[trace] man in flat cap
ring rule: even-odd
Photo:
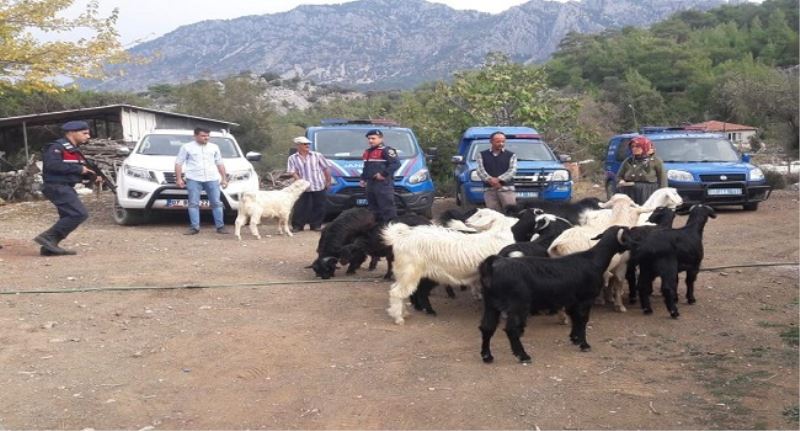
[[[394,198],[394,175],[400,164],[397,153],[395,149],[384,145],[382,130],[374,129],[366,133],[369,147],[363,154],[364,166],[362,171],[360,185],[366,188],[368,207],[379,223],[387,223],[397,216]]]
[[[35,237],[34,241],[41,245],[40,254],[46,256],[75,255],[75,251],[63,249],[58,244],[88,218],[88,212],[80,200],[74,188],[75,184],[81,181],[82,176],[96,174],[83,164],[83,157],[77,146],[87,143],[90,138],[89,125],[84,121],[71,121],[62,125],[61,129],[65,136],[47,145],[42,150],[43,170],[42,174],[44,184],[42,190],[43,195],[55,205],[58,211],[59,219],[52,227]]]
[[[294,178],[309,181],[310,186],[300,197],[295,204],[292,215],[292,230],[296,232],[303,230],[307,223],[312,231],[320,231],[325,216],[326,192],[331,183],[330,164],[321,153],[310,150],[311,142],[308,138],[301,136],[293,139],[297,152],[289,156],[287,163],[287,172],[293,174]]]

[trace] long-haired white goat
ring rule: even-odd
[[[235,235],[241,241],[240,231],[242,226],[249,222],[250,232],[259,239],[262,239],[257,227],[262,217],[278,218],[278,233],[285,233],[289,236],[293,236],[289,226],[289,222],[293,206],[303,192],[309,188],[310,182],[299,178],[283,189],[279,190],[246,192],[240,196],[238,213],[235,223]]]
[[[399,223],[391,224],[384,229],[383,234],[384,241],[392,247],[394,255],[394,273],[396,281],[390,288],[388,313],[398,325],[404,323],[405,300],[415,292],[421,279],[427,278],[443,285],[457,286],[464,285],[477,289],[479,285],[479,265],[485,258],[498,252],[504,247],[514,242],[513,234],[510,229],[516,219],[507,217],[493,210],[480,210],[465,223],[476,228],[482,232],[470,234],[439,226],[421,226],[411,227]]]

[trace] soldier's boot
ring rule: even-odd
[[[66,250],[58,246],[58,243],[63,239],[50,230],[49,230],[34,238],[35,242],[41,245],[40,254],[44,256],[76,255],[76,252],[70,250]]]

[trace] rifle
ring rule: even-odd
[[[84,154],[76,146],[75,150],[86,167],[90,169],[95,172],[96,176],[94,177],[100,177],[102,180],[108,187],[112,193],[116,194],[116,185],[114,181],[104,173],[104,171],[94,162],[86,158]]]

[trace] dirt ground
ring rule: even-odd
[[[93,216],[64,242],[81,253],[75,257],[42,258],[31,239],[57,218],[48,201],[0,206],[0,385],[0,429],[126,428],[190,429],[323,429],[522,429],[798,429],[798,267],[733,268],[700,274],[696,305],[680,304],[681,319],[671,320],[659,298],[654,298],[655,314],[646,317],[635,306],[623,314],[602,306],[594,308],[588,334],[594,349],[584,354],[568,342],[568,329],[551,316],[533,316],[522,342],[534,358],[532,365],[517,364],[502,331],[493,339],[494,365],[480,362],[479,305],[466,291],[449,300],[440,289],[431,297],[438,317],[414,312],[404,326],[395,326],[386,314],[388,283],[379,279],[385,268],[319,283],[305,266],[313,260],[319,233],[305,231],[292,238],[272,236],[259,241],[244,232],[244,241],[214,233],[207,221],[201,234],[186,238],[183,214],[140,227],[116,227],[109,212],[110,196],[85,198]],[[724,210],[706,226],[706,268],[753,262],[798,262],[798,193],[778,191],[756,212]],[[63,293],[75,288],[189,286],[217,286],[209,289],[141,290]],[[31,289],[62,293],[7,294]],[[262,234],[275,234],[274,223],[261,227]],[[444,200],[437,202],[437,212],[453,203]]]

